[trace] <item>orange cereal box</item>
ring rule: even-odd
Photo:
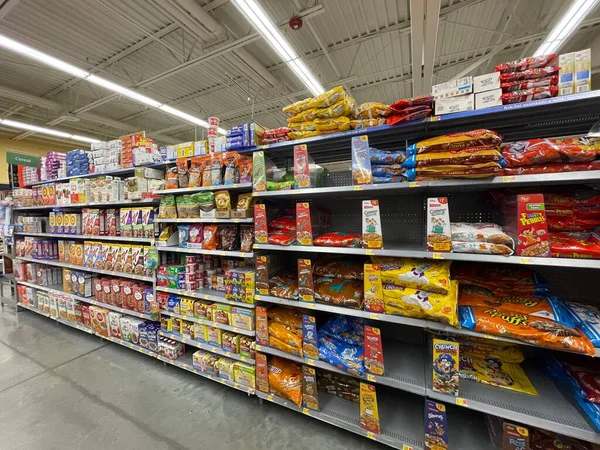
[[[375,386],[370,384],[361,382],[360,385],[360,427],[371,432],[379,434],[381,432],[379,418],[376,390]]]
[[[254,204],[254,209],[255,239],[256,243],[263,244],[268,244],[268,230],[266,208],[264,204]]]
[[[310,174],[309,160],[307,147],[305,144],[294,146],[294,169],[295,187],[296,189],[309,188],[311,187]]]
[[[257,352],[255,355],[256,369],[256,385],[259,391],[266,393],[270,393],[269,388],[269,377],[268,362],[267,357],[265,354]]]
[[[364,310],[379,313],[384,313],[383,287],[380,266],[375,264],[364,264]]]
[[[518,256],[531,256],[544,257],[550,255],[550,249],[544,199],[543,194],[517,195],[517,234],[518,238],[517,249]]]
[[[268,318],[267,315],[267,308],[263,307],[256,307],[256,333],[257,343],[260,345],[269,346]]]
[[[313,241],[311,217],[310,203],[301,202],[296,204],[296,228],[297,240],[300,245],[309,246],[313,246]]]

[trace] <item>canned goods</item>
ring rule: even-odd
[[[195,273],[197,270],[197,266],[194,262],[193,264],[186,264],[185,266],[185,270],[186,274],[191,273]]]
[[[196,262],[196,256],[194,255],[185,255],[186,265],[191,264],[195,264]]]

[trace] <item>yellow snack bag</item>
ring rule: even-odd
[[[491,357],[480,358],[473,354],[461,352],[460,359],[460,378],[476,381],[480,383],[487,384],[531,395],[537,396],[538,394],[536,390],[519,364],[505,362],[497,358]]]
[[[507,363],[520,363],[524,361],[524,356],[518,345],[511,344],[493,341],[487,339],[465,336],[455,336],[448,334],[443,334],[431,333],[435,336],[443,339],[460,343],[461,351],[471,354],[474,358],[483,358],[490,357],[497,358]]]
[[[309,105],[313,98],[306,98],[306,99],[298,101],[283,108],[282,111],[287,114],[291,115],[293,116],[312,107]]]
[[[294,122],[292,123],[288,122],[288,127],[293,131],[316,131],[317,129],[314,121],[308,121],[306,122]]]
[[[345,131],[350,129],[350,119],[344,115],[340,117],[320,119],[318,118],[313,121],[313,123],[317,131],[330,132]]]
[[[407,317],[419,318],[432,320],[450,325],[455,327],[459,327],[458,313],[458,283],[454,281],[450,281],[450,288],[448,294],[438,294],[416,289],[398,286],[386,282],[383,287],[384,313],[394,315],[401,315]]]
[[[341,116],[350,116],[353,111],[355,107],[355,101],[351,97],[347,97],[332,105],[325,108],[317,108],[312,111],[316,118],[333,118]]]
[[[359,105],[355,113],[355,118],[360,119],[375,119],[381,117],[385,117],[389,116],[392,112],[388,105],[376,102],[366,102]]]
[[[310,108],[312,109],[305,110],[290,118],[288,118],[288,124],[298,123],[310,121],[314,120],[317,117],[316,114],[318,110],[314,108]]]
[[[295,132],[293,131],[287,134],[292,140],[307,138],[312,137],[319,136],[321,133],[317,131],[301,131]]]
[[[371,259],[373,263],[381,266],[382,283],[391,283],[399,286],[423,290],[436,293],[447,294],[450,286],[450,261],[436,261],[406,258],[400,258],[372,256]]]
[[[339,101],[344,99],[348,96],[342,85],[334,87],[330,90],[323,93],[312,99],[308,104],[308,108],[325,108],[331,106]]]

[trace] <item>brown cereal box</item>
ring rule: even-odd
[[[301,301],[310,302],[314,302],[314,291],[312,271],[312,264],[311,260],[307,259],[298,259],[298,293]]]
[[[264,255],[262,256],[257,256],[255,264],[256,272],[255,281],[255,286],[257,294],[262,295],[269,295],[269,270],[268,272],[269,265],[268,256]]]
[[[91,326],[94,331],[99,334],[103,336],[108,337],[108,315],[109,311],[103,308],[95,306],[90,306],[90,316]]]
[[[97,277],[94,281],[93,285],[94,293],[94,297],[96,301],[104,302],[104,296],[102,283],[102,279],[98,278]]]
[[[257,343],[260,345],[269,346],[269,338],[268,325],[267,308],[260,306],[256,308],[256,331]]]
[[[255,204],[254,207],[255,240],[257,244],[268,244],[268,236],[267,219],[266,208],[264,204]]]
[[[122,272],[127,273],[133,273],[133,269],[131,249],[131,245],[121,245],[121,256],[120,260],[122,269]]]
[[[303,315],[302,324],[303,322],[302,331],[303,341],[302,348],[303,356],[314,359],[319,359],[317,337],[316,317],[309,315]]]
[[[300,245],[311,246],[313,245],[313,239],[311,218],[310,203],[300,202],[296,204],[296,228],[297,240]]]
[[[302,407],[314,410],[319,410],[318,391],[316,377],[317,377],[315,369],[306,365],[302,365]]]
[[[384,375],[384,366],[382,346],[381,332],[379,328],[364,326],[364,364],[367,371],[372,374],[382,376]]]
[[[110,279],[103,279],[102,281],[103,301],[108,304],[114,304],[113,292],[112,287],[112,280]]]
[[[132,310],[143,313],[144,311],[144,298],[145,290],[146,286],[141,284],[134,285],[132,290],[133,294],[133,306]]]
[[[134,310],[134,303],[135,303],[133,295],[133,290],[136,283],[130,280],[122,280],[121,287],[121,304],[120,306],[127,309]]]
[[[72,264],[80,266],[84,265],[83,257],[84,249],[84,244],[74,242],[69,244],[69,252],[70,256],[69,261]]]
[[[452,252],[452,247],[451,229],[449,213],[448,197],[427,198],[427,250],[433,252]]]
[[[133,273],[139,275],[144,275],[145,270],[144,269],[144,250],[143,246],[131,246],[132,261],[133,269]]]
[[[295,187],[296,189],[311,188],[310,171],[308,153],[307,146],[304,144],[294,146],[294,169]]]
[[[106,212],[106,225],[107,235],[112,236],[117,236],[119,228],[118,226],[120,218],[117,214],[117,210],[113,209],[107,209]]]
[[[268,364],[267,355],[258,352],[255,354],[256,372],[256,386],[260,391],[265,393],[270,394],[269,383],[269,379]]]

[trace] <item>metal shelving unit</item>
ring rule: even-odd
[[[48,265],[79,270],[107,275],[110,275],[123,278],[127,278],[142,281],[154,282],[154,277],[127,273],[118,272],[93,268],[82,266],[75,265],[60,261],[56,260],[40,260],[32,258],[18,257],[14,259],[23,261]]]
[[[248,336],[254,337],[256,334],[254,330],[249,330],[237,327],[235,327],[207,320],[189,316],[185,316],[168,311],[162,310],[160,314],[181,319],[191,322],[194,322],[206,325],[212,327],[241,334]]]
[[[159,200],[157,199],[147,199],[143,200],[122,201],[106,203],[108,202],[96,202],[80,203],[65,205],[48,205],[28,206],[14,207],[13,209],[17,211],[32,210],[59,209],[76,208],[80,208],[92,206],[101,207],[107,207],[132,206],[140,206],[158,204]]]
[[[254,254],[253,252],[243,252],[235,250],[234,251],[220,250],[208,250],[200,248],[186,248],[171,246],[158,246],[157,249],[163,252],[172,252],[192,254],[203,254],[221,256],[237,257],[246,258],[253,258]]]
[[[157,286],[155,291],[170,293],[198,299],[213,301],[218,303],[222,303],[251,309],[256,308],[254,304],[226,300],[224,292],[218,291],[212,289],[206,288],[199,289],[195,291],[191,291]]]
[[[213,345],[188,338],[180,334],[173,333],[160,330],[158,335],[160,335],[197,348],[232,359],[254,365],[255,361],[253,358],[245,357]]]
[[[14,234],[17,235],[35,237],[45,237],[63,239],[79,239],[86,240],[88,239],[96,241],[117,241],[141,243],[145,243],[149,244],[154,241],[154,239],[146,238],[141,238],[122,236],[89,235],[58,234],[52,233],[41,233],[23,232],[19,232],[15,231]]]
[[[69,296],[76,300],[86,303],[91,304],[128,315],[150,320],[154,320],[150,314],[142,313],[123,308],[117,306],[94,300],[94,297],[85,297],[63,291],[59,286],[43,286],[24,281],[17,280],[16,283],[22,285],[34,288],[40,290]]]
[[[158,223],[221,223],[225,224],[238,223],[253,223],[253,218],[233,218],[227,219],[205,218],[174,218],[172,219],[156,219],[155,221]]]
[[[187,194],[206,191],[231,190],[252,190],[252,183],[237,183],[239,184],[224,185],[212,186],[196,187],[184,188],[170,189],[158,190],[153,193],[157,195],[178,194]]]

